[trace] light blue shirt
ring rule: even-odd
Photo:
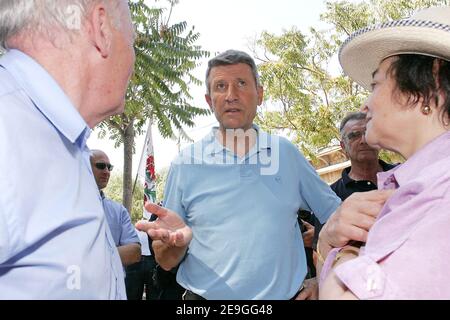
[[[106,198],[103,192],[100,192],[102,197],[102,202],[108,224],[110,228],[113,239],[116,246],[121,246],[133,243],[141,244],[135,228],[131,221],[130,216],[126,208],[121,204],[108,198]]]
[[[122,264],[105,218],[100,197],[91,168],[89,159],[90,153],[86,145],[90,130],[69,99],[51,76],[32,58],[16,50],[10,50],[0,60],[0,149],[3,153],[0,160],[0,299],[126,299]]]
[[[299,208],[313,212],[324,223],[340,204],[340,200],[315,171],[294,145],[284,138],[269,135],[255,127],[259,132],[256,145],[243,159],[239,158],[217,141],[213,131],[201,141],[184,150],[172,164],[167,181],[165,195],[165,206],[177,212],[193,230],[193,238],[177,273],[177,281],[184,287],[208,299],[289,299],[298,291],[307,272],[305,252],[297,220],[297,212]]]

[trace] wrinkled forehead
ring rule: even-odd
[[[343,129],[343,132],[346,133],[353,131],[364,130],[366,129],[367,120],[365,119],[361,119],[359,120],[349,120],[345,125]]]
[[[220,78],[225,78],[227,77],[232,78],[253,77],[253,73],[251,67],[244,63],[235,63],[237,64],[218,65],[211,68],[209,76],[211,79]]]

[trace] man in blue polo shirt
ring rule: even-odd
[[[127,210],[123,205],[108,198],[107,198],[102,190],[107,187],[110,177],[110,173],[113,167],[110,162],[108,157],[102,150],[92,150],[90,159],[93,173],[101,196],[106,219],[123,265],[124,267],[140,261],[141,257],[141,252],[140,241],[136,231],[131,221],[130,216]]]
[[[181,262],[176,279],[186,290],[185,299],[296,299],[314,298],[316,287],[304,279],[307,272],[305,253],[297,219],[297,211],[301,209],[314,211],[323,223],[339,206],[340,200],[318,176],[313,168],[295,146],[286,139],[268,134],[253,124],[257,108],[263,101],[263,89],[260,84],[256,66],[252,58],[244,52],[229,50],[209,61],[206,79],[207,90],[206,99],[220,125],[204,138],[186,149],[172,163],[165,190],[165,206],[171,211],[151,205],[149,209],[160,217],[156,223],[138,223],[137,227],[147,231],[155,239],[153,246],[157,261],[167,271]]]

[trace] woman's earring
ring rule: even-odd
[[[421,108],[421,112],[425,115],[427,116],[431,114],[432,112],[432,110],[430,106],[428,105],[423,105]]]

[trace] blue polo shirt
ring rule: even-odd
[[[130,219],[130,215],[125,207],[121,204],[106,197],[102,191],[99,192],[102,198],[102,202],[106,218],[113,238],[116,246],[121,246],[133,243],[141,244],[139,238],[135,228]]]
[[[184,150],[172,163],[167,181],[165,193],[165,206],[177,212],[193,230],[193,238],[178,271],[177,280],[182,286],[208,299],[289,299],[297,292],[303,281],[307,271],[304,246],[297,222],[297,212],[299,208],[311,211],[324,223],[340,204],[339,199],[319,177],[313,168],[293,144],[283,138],[267,134],[255,126],[258,132],[257,143],[244,158],[240,158],[225,148],[215,137],[216,128],[203,139]]]
[[[10,50],[0,60],[0,149],[2,153],[0,160],[0,299],[126,299],[123,271],[119,255],[106,221],[101,201],[89,160],[90,152],[85,143],[91,131],[67,96],[46,70],[30,57],[16,50]]]

